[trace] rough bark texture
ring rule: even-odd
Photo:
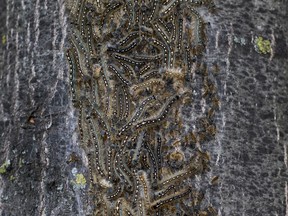
[[[287,33],[288,1],[228,0],[230,1],[215,1],[218,13],[212,16],[203,14],[204,20],[210,23],[208,35],[207,57],[211,64],[216,61],[220,66],[220,71],[217,77],[217,85],[221,101],[221,108],[217,115],[217,125],[218,131],[216,140],[208,149],[211,154],[212,166],[211,176],[218,175],[220,179],[219,187],[208,189],[205,198],[219,209],[218,215],[244,215],[253,216],[288,215],[287,192],[287,179],[288,97],[287,93],[288,83],[288,38]],[[82,156],[82,151],[77,144],[76,119],[71,103],[67,66],[64,54],[67,28],[64,4],[61,0],[46,1],[34,0],[29,1],[19,0],[0,0],[0,30],[2,40],[0,54],[0,168],[0,215],[86,215],[83,201],[88,192],[73,186],[74,177],[72,171],[75,167],[68,162],[72,151]],[[272,50],[265,55],[256,39],[260,36],[270,41]],[[87,169],[84,162],[78,164],[77,169],[83,172]]]
[[[1,143],[1,165],[7,161],[11,163],[6,172],[1,175],[0,191],[1,195],[0,215],[72,215],[81,214],[81,204],[76,193],[71,188],[71,180],[69,176],[72,170],[66,162],[70,152],[74,150],[76,144],[73,133],[75,127],[73,111],[70,100],[64,47],[66,34],[66,24],[65,9],[62,1],[1,1],[1,35],[2,39],[1,50],[1,115],[0,119]]]
[[[208,53],[209,57],[220,62],[221,70],[219,81],[222,108],[217,127],[219,131],[217,141],[212,148],[216,155],[215,162],[216,166],[214,172],[222,177],[218,193],[220,195],[221,211],[222,215],[287,215],[287,125],[287,89],[288,73],[287,26],[288,6],[287,1],[243,1],[216,1],[219,9],[218,16],[211,19],[210,43]],[[255,39],[258,35],[271,40],[272,53],[264,55],[255,51]]]

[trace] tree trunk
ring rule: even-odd
[[[288,106],[288,23],[288,2],[283,0],[234,0],[224,1],[216,0],[215,14],[200,8],[199,12],[206,23],[207,37],[205,60],[219,75],[215,75],[215,83],[221,104],[215,116],[217,131],[215,139],[201,147],[210,153],[210,171],[204,175],[203,180],[219,176],[219,185],[205,188],[204,203],[217,209],[219,215],[239,215],[258,216],[271,215],[288,216],[288,176],[287,172]],[[64,0],[30,0],[0,0],[0,30],[1,34],[0,65],[0,216],[17,215],[88,215],[93,207],[88,186],[88,165],[85,149],[81,146],[77,125],[77,113],[72,103],[67,59],[65,55],[68,45],[69,20],[65,7]],[[85,187],[76,187],[84,183]]]

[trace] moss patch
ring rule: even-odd
[[[6,35],[2,35],[2,44],[5,45],[6,43]]]
[[[83,174],[76,174],[76,184],[78,184],[84,186],[86,185],[86,180]]]
[[[5,161],[1,166],[0,169],[0,174],[5,174],[7,172],[7,168],[9,167],[11,163],[10,160]]]
[[[75,180],[72,181],[73,184],[75,188],[83,188],[81,189],[85,188],[87,182],[86,179],[83,174],[79,173],[78,172],[75,176]]]
[[[256,37],[255,41],[256,51],[261,54],[267,54],[271,52],[271,42],[268,40],[264,40],[263,37],[259,36],[260,37]]]
[[[15,176],[11,175],[9,178],[10,181],[13,181],[17,178]]]

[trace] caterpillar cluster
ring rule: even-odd
[[[213,139],[217,132],[214,120],[214,114],[221,105],[217,96],[217,88],[205,60],[204,54],[207,40],[204,18],[200,15],[199,10],[213,11],[215,7],[212,0],[101,0],[97,1],[85,0],[66,0],[70,23],[69,47],[67,51],[67,61],[69,65],[72,103],[78,112],[79,141],[87,156],[89,165],[87,190],[91,193],[90,204],[94,206],[93,215],[193,215],[199,215],[207,210],[210,215],[217,215],[212,206],[203,206],[201,210],[199,202],[206,197],[198,198],[199,191],[193,187],[193,180],[196,175],[202,175],[209,170],[209,155],[200,148],[207,141]],[[194,106],[197,101],[206,101],[198,118],[191,118],[192,125],[185,125],[184,111]],[[193,93],[196,85],[201,94],[196,97]]]

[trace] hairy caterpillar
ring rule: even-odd
[[[166,204],[170,203],[178,199],[180,199],[184,197],[189,195],[192,191],[192,190],[190,187],[189,189],[182,191],[178,192],[177,195],[164,199],[159,199],[161,200],[157,201],[151,205],[152,210],[153,209],[156,209],[161,207]]]

